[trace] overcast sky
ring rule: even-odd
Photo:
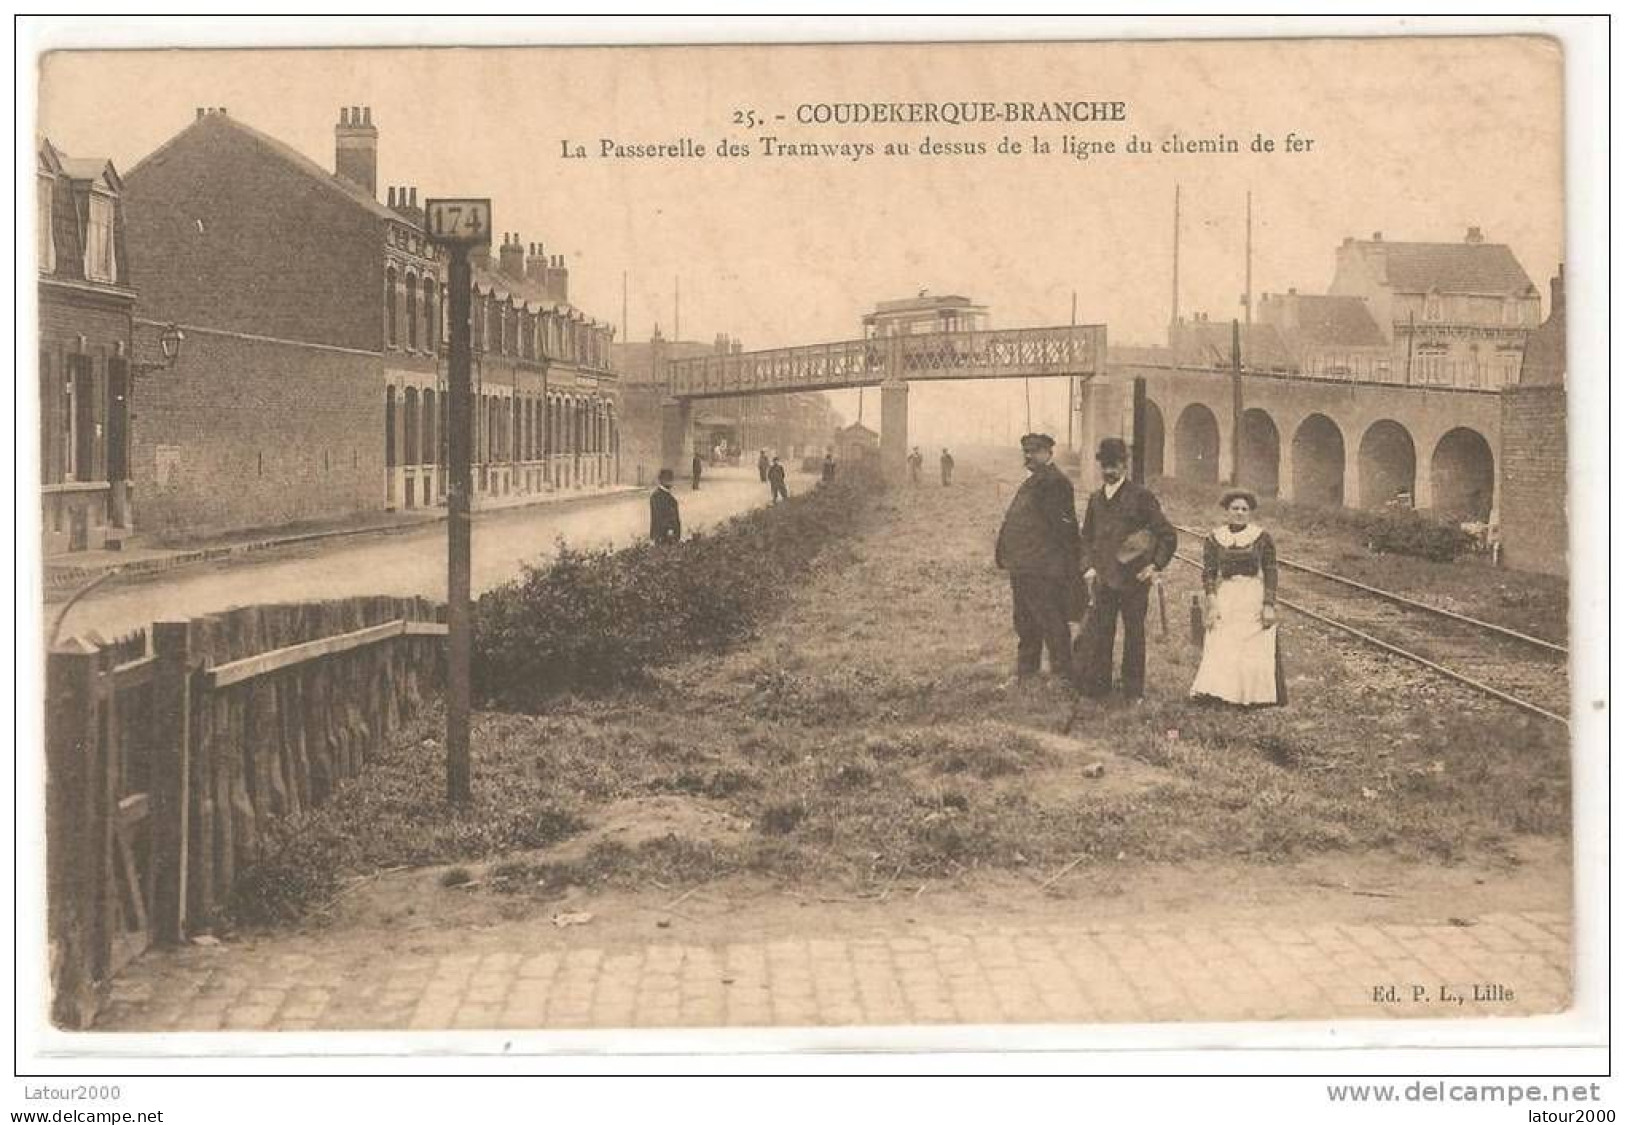
[[[989,305],[998,327],[1066,323],[1075,290],[1081,322],[1105,322],[1115,342],[1160,342],[1169,313],[1173,189],[1182,185],[1181,311],[1239,316],[1247,192],[1254,194],[1254,292],[1325,288],[1344,236],[1456,242],[1471,224],[1511,247],[1544,294],[1562,254],[1561,56],[1554,42],[1536,39],[1063,44],[57,53],[42,63],[40,129],[72,156],[107,155],[124,171],[188,124],[198,105],[218,106],[330,167],[339,106],[369,105],[380,135],[379,185],[412,184],[423,195],[490,195],[497,227],[569,256],[573,302],[620,327],[623,269],[629,275],[629,338],[645,339],[657,321],[670,336],[679,277],[683,337],[733,333],[751,348],[852,337],[873,302],[920,291],[963,293]],[[1122,100],[1128,120],[1110,125],[796,125],[797,106],[830,102],[1058,101]],[[993,151],[1004,134],[1026,143],[1035,132],[1053,143],[1051,156],[869,156],[856,160],[759,156],[764,135],[789,143],[982,142]],[[671,143],[685,137],[713,148],[725,138],[750,147],[746,159],[647,161],[561,158],[561,142]],[[1061,156],[1064,134],[1091,140],[1237,138],[1241,155]],[[1247,147],[1255,132],[1313,137],[1309,152],[1254,155]],[[767,119],[766,130],[732,124],[745,109]]]

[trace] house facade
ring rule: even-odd
[[[118,545],[132,530],[130,446],[134,293],[127,247],[122,177],[108,160],[69,157],[42,137],[36,147],[36,243],[39,313],[40,466],[43,552],[46,556]]]
[[[1461,243],[1386,242],[1379,231],[1366,241],[1347,237],[1338,249],[1330,295],[1361,298],[1391,346],[1395,382],[1493,390],[1517,383],[1526,337],[1541,321],[1540,294],[1508,246],[1487,241],[1479,227],[1469,227]]]
[[[444,496],[446,449],[446,261],[426,236],[416,188],[390,187],[383,202],[376,198],[379,129],[368,107],[344,107],[335,126],[333,171],[219,109],[200,109],[190,125],[132,169],[126,180],[130,242],[142,269],[136,345],[158,325],[174,322],[187,334],[184,354],[146,387],[134,432],[133,465],[144,529],[170,535],[341,518],[360,512],[434,505]],[[603,449],[587,464],[591,414],[607,417],[614,379],[607,366],[607,329],[488,260],[477,267],[472,297],[476,384],[475,505],[520,491],[567,487],[614,478]]]

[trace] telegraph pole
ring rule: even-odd
[[[1240,464],[1241,460],[1241,436],[1243,405],[1242,394],[1240,325],[1238,320],[1232,319],[1231,379],[1232,390],[1231,435],[1232,464],[1229,484],[1235,487],[1241,484]]]
[[[447,797],[451,803],[466,804],[471,800],[469,729],[471,700],[472,611],[471,600],[471,424],[472,420],[470,314],[471,272],[469,253],[474,246],[490,244],[491,217],[489,199],[426,200],[425,217],[430,239],[449,251],[449,287],[450,327],[448,439],[449,450],[447,599],[448,663],[446,750]]]

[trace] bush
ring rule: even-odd
[[[1369,548],[1378,554],[1398,554],[1417,557],[1437,562],[1449,562],[1472,546],[1474,539],[1457,525],[1407,508],[1397,508],[1383,511],[1368,520],[1364,529]]]
[[[583,550],[562,546],[551,565],[527,567],[520,579],[484,594],[477,603],[472,675],[487,705],[513,710],[535,710],[550,695],[567,691],[599,691],[640,681],[650,668],[694,651],[717,651],[746,638],[831,540],[850,533],[863,503],[878,487],[874,477],[857,474],[792,498],[789,502],[739,515],[713,531],[674,545],[641,544],[623,549]]]

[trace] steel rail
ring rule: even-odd
[[[1386,652],[1418,664],[1448,678],[1524,711],[1568,727],[1569,719],[1482,682],[1357,628],[1278,596],[1278,604],[1329,627],[1344,632]],[[1203,563],[1186,555],[1176,552],[1175,558],[1200,570]]]
[[[1277,562],[1281,566],[1349,587],[1402,606],[1423,611],[1565,656],[1569,651],[1566,646],[1385,590],[1299,562],[1278,557]],[[1198,538],[1206,537],[1206,531],[1175,524],[1176,530]]]

